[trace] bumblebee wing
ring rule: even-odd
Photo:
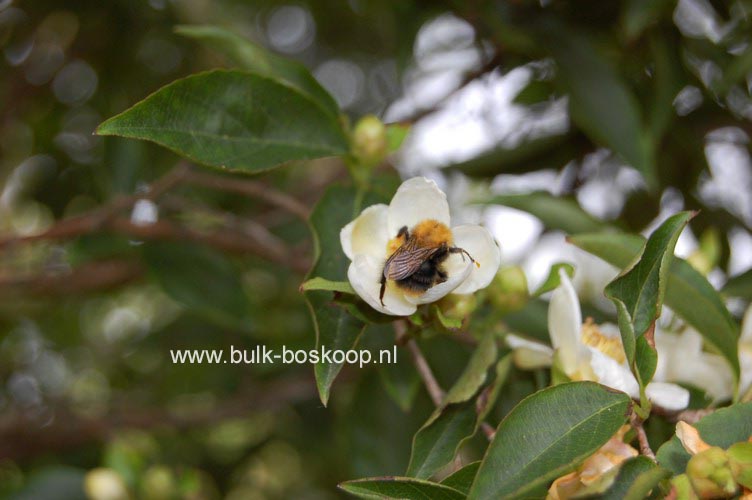
[[[439,247],[414,247],[413,245],[407,244],[401,247],[390,256],[387,260],[384,267],[384,277],[393,280],[398,280],[406,278],[415,273],[425,261],[435,254]]]

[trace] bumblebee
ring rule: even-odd
[[[458,253],[462,255],[463,261],[466,255],[477,267],[478,264],[466,250],[453,246],[452,233],[446,225],[436,220],[426,220],[416,225],[410,232],[406,226],[402,227],[395,238],[388,243],[388,256],[380,280],[380,299],[382,306],[387,280],[393,280],[396,285],[409,293],[418,294],[426,291],[433,286],[446,281],[448,276],[442,265],[450,254]]]

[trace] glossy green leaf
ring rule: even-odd
[[[474,480],[481,463],[481,461],[476,461],[462,467],[441,481],[441,484],[452,488],[461,492],[466,495],[467,495]]]
[[[548,229],[558,229],[570,234],[589,232],[605,231],[612,228],[607,222],[600,220],[586,212],[574,199],[557,197],[547,192],[535,192],[527,194],[497,195],[483,203],[490,204],[498,204],[525,211],[539,218]]]
[[[307,280],[301,284],[300,289],[302,291],[310,291],[314,290],[339,292],[349,294],[356,294],[349,281],[334,281],[319,277],[315,277]]]
[[[200,316],[221,326],[251,331],[253,327],[249,317],[250,305],[241,281],[239,270],[226,256],[209,248],[180,242],[148,242],[143,245],[144,259],[151,274],[169,296],[186,307],[189,312]]]
[[[461,492],[444,485],[414,478],[389,476],[360,479],[339,483],[339,488],[360,498],[371,499],[396,499],[419,500],[461,500],[466,497]]]
[[[655,186],[656,178],[652,148],[648,135],[643,129],[639,103],[617,72],[588,39],[558,26],[548,26],[546,38],[548,49],[557,63],[557,77],[567,93],[571,118],[593,141],[609,148],[642,173],[649,186]]]
[[[691,212],[681,212],[668,218],[651,234],[647,241],[641,256],[636,262],[605,287],[605,293],[616,305],[624,348],[630,365],[634,362],[635,346],[636,339],[644,334],[660,315],[670,263],[674,253],[675,246],[680,234],[692,216]]]
[[[572,470],[599,448],[614,434],[625,421],[631,402],[630,396],[592,382],[574,382],[547,388],[528,397],[518,404],[501,422],[483,460],[469,495],[471,499],[521,498],[542,487],[552,480]]]
[[[488,370],[492,364],[496,361],[497,355],[497,349],[495,337],[490,334],[486,334],[482,339],[476,348],[465,369],[452,387],[448,390],[444,400],[445,405],[464,402],[472,398],[485,382]]]
[[[458,449],[463,441],[474,434],[476,428],[477,414],[474,400],[465,403],[451,404],[437,411],[414,436],[410,462],[406,474],[410,476],[425,479],[429,478],[440,469],[453,460]]]
[[[359,205],[354,188],[332,186],[327,190],[313,210],[309,221],[313,235],[315,252],[314,265],[308,275],[338,282],[345,281],[349,262],[341,248],[339,234],[341,228],[351,221],[359,211]],[[365,325],[363,321],[348,313],[345,308],[334,305],[330,291],[316,290],[305,291],[305,297],[312,315],[317,338],[316,342],[317,348],[325,346],[329,349],[351,349],[356,345]],[[331,386],[342,367],[342,363],[318,363],[313,367],[320,398],[323,404],[327,404]]]
[[[699,420],[694,426],[699,432],[702,439],[712,446],[718,446],[724,449],[737,442],[746,441],[752,434],[752,402],[736,404],[725,408],[719,409]],[[658,462],[673,473],[678,474],[685,472],[690,456],[683,447],[678,437],[674,436],[660,447],[656,455]]]
[[[644,456],[639,456],[629,459],[620,465],[618,473],[612,485],[599,497],[603,500],[622,500],[638,476],[657,467],[657,464],[649,458]]]
[[[625,494],[623,500],[642,500],[648,498],[661,498],[660,489],[660,483],[665,480],[669,479],[672,475],[670,471],[661,467],[655,467],[638,475]]]
[[[190,159],[206,165],[248,172],[258,172],[289,161],[342,155],[348,152],[348,141],[336,117],[306,94],[274,79],[256,74],[233,70],[217,70],[190,76],[167,85],[129,109],[105,121],[97,129],[98,135],[111,135],[148,140],[166,147]]]
[[[561,281],[559,271],[563,269],[570,278],[573,278],[575,270],[573,265],[566,263],[555,263],[551,268],[549,274],[545,280],[531,296],[536,298],[548,292],[552,291],[558,287]]]
[[[722,293],[727,296],[734,297],[738,297],[752,301],[752,269],[750,269],[739,275],[734,276],[729,279],[722,289]]]
[[[726,358],[738,379],[739,367],[737,344],[739,333],[738,328],[719,294],[705,278],[683,259],[674,256],[671,263],[666,288],[665,303],[695,329]],[[645,241],[641,236],[619,233],[598,233],[572,236],[569,241],[584,250],[595,255],[617,267],[625,267],[637,256]]]
[[[208,47],[213,49],[223,54],[242,69],[246,69],[263,76],[274,78],[286,84],[307,95],[331,113],[335,118],[339,113],[339,109],[333,97],[320,85],[307,68],[297,61],[280,56],[273,53],[247,39],[220,27],[199,25],[182,25],[175,28],[176,33],[196,40]]]

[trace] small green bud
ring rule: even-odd
[[[685,473],[674,477],[671,481],[676,500],[699,500],[699,498],[692,487],[689,478]]]
[[[352,150],[353,154],[360,164],[370,167],[378,164],[384,159],[387,153],[388,147],[386,128],[379,118],[373,115],[366,115],[359,120],[356,124],[352,136]]]
[[[488,289],[488,296],[490,301],[493,305],[504,313],[513,312],[522,309],[528,301],[529,296],[527,280],[523,270],[519,266],[500,268]]]
[[[477,308],[478,302],[475,294],[465,294],[461,295],[457,294],[449,294],[440,300],[437,304],[440,309],[442,314],[447,318],[454,319],[463,320],[473,312]]]
[[[700,498],[713,498],[730,496],[736,493],[738,486],[732,475],[728,457],[725,451],[718,447],[712,447],[691,457],[687,466],[687,474],[695,491]]]
[[[748,489],[752,489],[752,442],[741,442],[733,444],[727,451],[727,454],[734,479],[741,485]]]

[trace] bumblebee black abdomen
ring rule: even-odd
[[[445,261],[448,256],[448,251],[445,249],[440,249],[434,256],[422,263],[416,272],[405,278],[394,281],[398,286],[406,290],[423,293],[433,286],[447,280],[447,273],[441,268],[441,264]]]

